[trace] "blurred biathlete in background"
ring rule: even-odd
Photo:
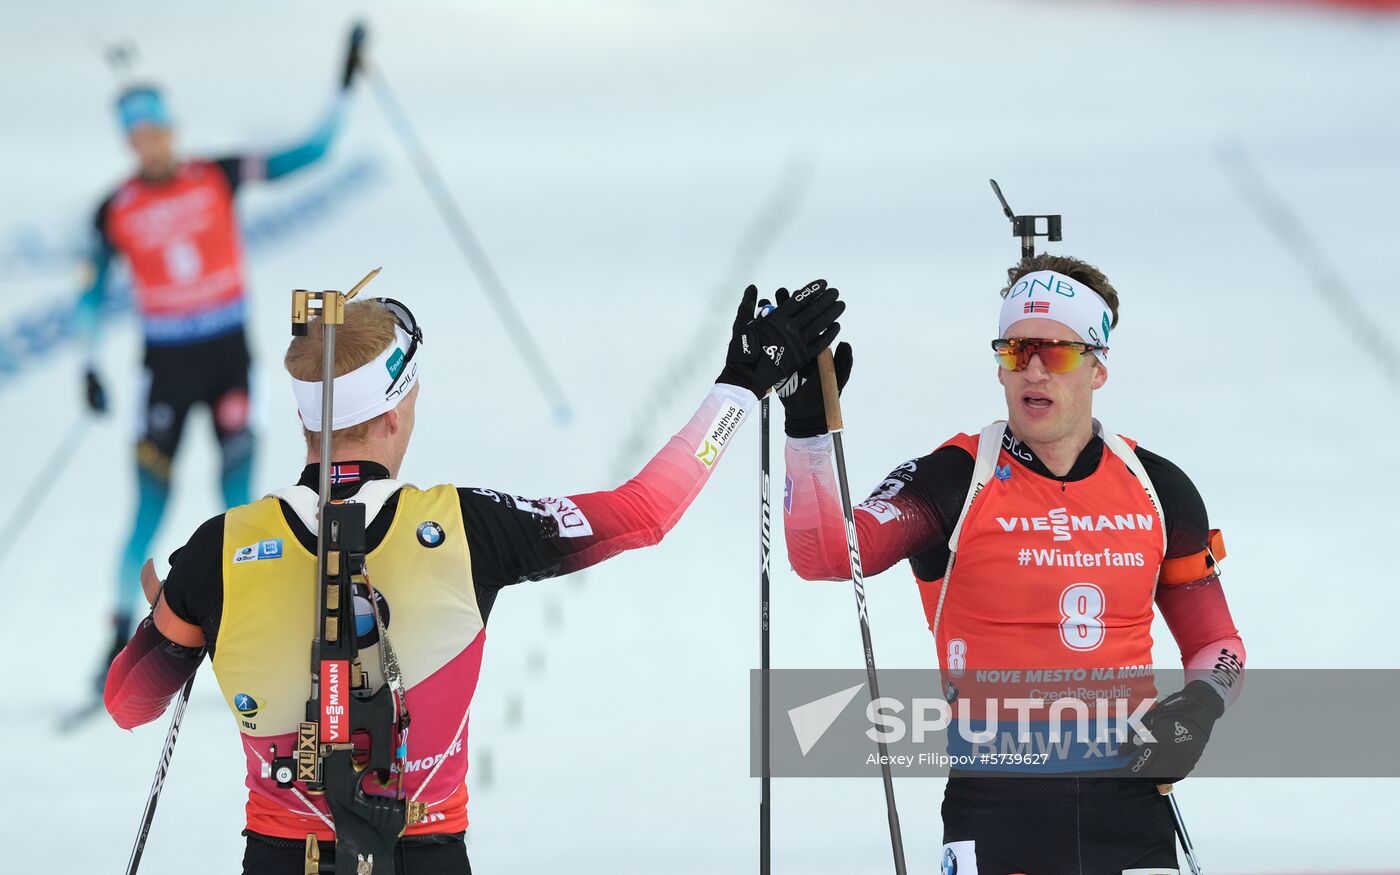
[[[423,491],[395,480],[413,431],[420,376],[421,331],[405,306],[386,298],[349,303],[335,340],[333,498],[366,505],[366,566],[374,591],[356,594],[361,653],[380,640],[375,610],[393,643],[413,717],[402,778],[405,797],[428,804],[427,817],[410,827],[396,850],[396,871],[420,874],[470,872],[463,837],[467,822],[468,715],[481,666],[487,621],[502,587],[563,575],[662,540],[699,492],[756,400],[833,342],[844,305],[835,291],[817,282],[758,320],[754,286],[745,291],[735,320],[725,367],[692,418],[635,477],[615,490],[531,500],[500,491],[439,485]],[[322,335],[317,321],[306,336],[293,339],[286,356],[309,451],[299,483],[210,519],[175,554],[152,611],[111,667],[104,696],[109,713],[125,729],[156,719],[208,652],[227,704],[239,728],[248,766],[244,873],[302,873],[306,836],[316,834],[323,859],[333,858],[334,825],[322,796],[312,796],[263,776],[263,765],[294,750],[310,687],[308,655],[315,602],[317,492],[320,460]],[[366,661],[375,688],[384,683],[382,666]],[[149,564],[143,572],[152,594],[159,585]],[[449,403],[471,405],[460,394]]]
[[[131,531],[117,567],[112,646],[104,654],[95,680],[100,691],[107,665],[128,639],[139,590],[140,570],[168,502],[172,466],[188,413],[198,403],[209,407],[221,452],[220,484],[226,507],[249,501],[254,439],[249,426],[249,351],[245,336],[245,272],[233,199],[243,182],[283,178],[322,159],[341,127],[349,90],[358,68],[363,31],[358,28],[352,35],[336,97],[327,116],[306,141],[272,154],[246,154],[216,159],[179,159],[175,152],[172,119],[161,92],[150,86],[127,87],[115,104],[123,130],[139,164],[137,173],[102,202],[95,216],[96,242],[91,254],[91,281],[78,303],[79,330],[86,347],[86,398],[91,411],[105,413],[108,399],[97,366],[101,319],[110,269],[117,254],[127,259],[144,339],[136,450],[138,500]]]
[[[1053,697],[1049,673],[1039,690],[977,688],[995,670],[1107,670],[1112,684],[1137,688],[1144,708],[1156,695],[1151,676],[1153,600],[1180,647],[1188,681],[1183,690],[1156,703],[1142,720],[1157,740],[1096,752],[1093,745],[1071,746],[1044,769],[1011,768],[994,761],[983,773],[953,770],[945,791],[942,871],[993,875],[1177,871],[1173,816],[1155,785],[1185,778],[1201,756],[1214,723],[1238,693],[1246,655],[1214,567],[1224,551],[1195,485],[1175,464],[1102,428],[1092,415],[1092,395],[1107,379],[1108,334],[1117,323],[1118,294],[1099,270],[1077,259],[1045,254],[1025,259],[1009,271],[994,349],[1009,416],[977,434],[958,434],[933,452],[896,467],[855,514],[864,573],[869,576],[909,559],[936,642],[944,693],[955,709],[970,709],[994,695]],[[778,390],[785,404],[787,489],[785,531],[791,565],[805,579],[850,579],[850,569],[818,379],[808,368]],[[843,342],[834,355],[839,386],[851,373],[851,347]],[[1064,695],[1079,699],[1086,685],[1075,682]],[[1052,775],[1047,770],[1097,775],[1098,779]],[[937,398],[915,392],[909,398],[936,404]],[[950,752],[963,743],[950,728]]]

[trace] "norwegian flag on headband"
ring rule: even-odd
[[[1023,314],[1037,314],[1035,313],[1048,314],[1050,311],[1050,303],[1047,301],[1030,301],[1025,303],[1023,310]]]
[[[337,464],[333,466],[330,479],[332,484],[337,484],[352,483],[360,481],[360,466],[357,464]]]

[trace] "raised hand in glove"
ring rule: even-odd
[[[784,407],[785,413],[785,431],[788,436],[797,438],[817,436],[828,432],[822,390],[815,359],[789,377],[781,384],[774,387]],[[836,346],[833,357],[839,393],[849,380],[853,362],[851,345],[844,342]],[[786,289],[779,289],[775,295],[780,305],[790,297]]]
[[[1141,741],[1133,732],[1119,749],[1119,754],[1132,756],[1124,768],[1124,776],[1151,778],[1160,784],[1181,781],[1192,771],[1202,755],[1214,724],[1223,714],[1224,702],[1214,687],[1202,680],[1192,680],[1183,690],[1160,701],[1140,721],[1150,730],[1156,740],[1150,743]]]
[[[99,377],[94,369],[88,368],[85,373],[85,387],[86,401],[90,411],[94,413],[102,414],[106,412],[108,408],[107,398],[103,384]]]
[[[349,39],[342,81],[342,89],[348,89],[359,71],[363,70],[363,46],[366,35],[366,28],[363,22],[357,22],[352,28]]]
[[[757,289],[752,284],[745,290],[738,309],[724,369],[716,381],[746,388],[761,398],[774,386],[785,381],[800,369],[815,362],[817,354],[831,344],[841,328],[837,320],[845,308],[837,289],[829,288],[824,280],[817,280],[782,299],[761,318],[755,316]]]

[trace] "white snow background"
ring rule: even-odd
[[[1018,212],[1064,214],[1064,251],[1101,264],[1123,295],[1110,381],[1096,399],[1099,418],[1181,465],[1193,477],[1230,546],[1224,582],[1253,667],[1398,667],[1396,387],[1322,301],[1310,277],[1239,195],[1218,155],[1240,146],[1293,210],[1393,344],[1399,295],[1392,279],[1400,188],[1400,19],[1311,8],[1100,2],[630,2],[600,3],[372,3],[370,57],[381,65],[564,383],[577,413],[569,426],[555,424],[366,89],[358,88],[345,132],[327,163],[282,185],[248,185],[241,207],[250,213],[290,197],[357,155],[380,159],[384,178],[328,222],[250,260],[260,492],[296,479],[303,449],[281,363],[291,287],[345,288],[372,266],[385,267],[371,291],[405,299],[425,325],[424,386],[404,478],[550,495],[614,487],[688,417],[721,366],[729,321],[745,281],[767,290],[823,276],[842,289],[857,365],[844,401],[852,488],[862,495],[899,462],[997,417],[1003,406],[986,343],[994,329],[998,289],[1018,249],[985,181],[995,175]],[[476,872],[738,872],[756,865],[758,782],[748,777],[748,670],[758,665],[756,418],[747,423],[705,492],[665,542],[567,580],[519,585],[496,602],[472,721],[469,852]],[[20,225],[71,240],[130,164],[109,108],[115,86],[99,55],[105,40],[135,37],[141,74],[164,83],[188,154],[277,147],[310,130],[330,97],[352,9],[338,4],[6,3],[0,11],[0,239]],[[129,318],[110,328],[102,359],[116,405],[36,507],[1,571],[10,665],[0,708],[7,792],[0,824],[0,872],[117,872],[124,866],[166,730],[165,719],[127,734],[103,718],[68,738],[51,734],[54,716],[81,699],[107,635],[113,571],[134,502],[130,437],[140,340]],[[1398,781],[1187,780],[1177,793],[1202,860],[1212,873],[1379,871],[1397,866]],[[207,667],[198,679],[141,871],[236,871],[242,850],[243,761],[234,727]],[[891,864],[878,780],[775,781],[774,870],[795,873],[888,872]],[[802,583],[788,569],[776,518],[772,649],[775,667],[860,667],[860,645],[850,585]],[[0,392],[0,452],[15,501],[80,411],[79,356],[70,345]],[[935,654],[910,574],[902,566],[867,582],[875,647],[882,668],[933,667]],[[193,417],[174,473],[178,489],[157,544],[158,564],[219,506],[209,420]],[[941,781],[897,782],[910,871],[937,868]],[[729,262],[784,172],[804,181],[790,222],[753,268],[735,278]],[[78,290],[77,270],[0,275],[0,325]],[[1395,727],[1356,727],[1355,744],[1395,745]],[[1175,666],[1179,654],[1159,623],[1155,661]],[[774,416],[775,505],[782,495],[780,416]],[[701,332],[704,356],[677,361]],[[619,448],[636,431],[645,453]]]

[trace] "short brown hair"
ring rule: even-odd
[[[335,376],[342,376],[374,360],[394,341],[396,322],[392,314],[373,300],[351,301],[345,308],[344,323],[337,327],[335,335]],[[318,383],[322,378],[322,365],[324,329],[319,320],[309,324],[307,335],[293,338],[284,357],[284,367],[294,379]],[[369,421],[332,432],[333,440],[363,440],[368,434]],[[318,435],[302,428],[309,449]]]
[[[1119,302],[1118,293],[1100,269],[1082,260],[1068,256],[1043,253],[1022,260],[1008,269],[1008,283],[1000,292],[1003,299],[1021,278],[1031,273],[1048,270],[1062,274],[1088,287],[1100,295],[1108,305],[1111,313],[1111,327],[1117,327]]]

